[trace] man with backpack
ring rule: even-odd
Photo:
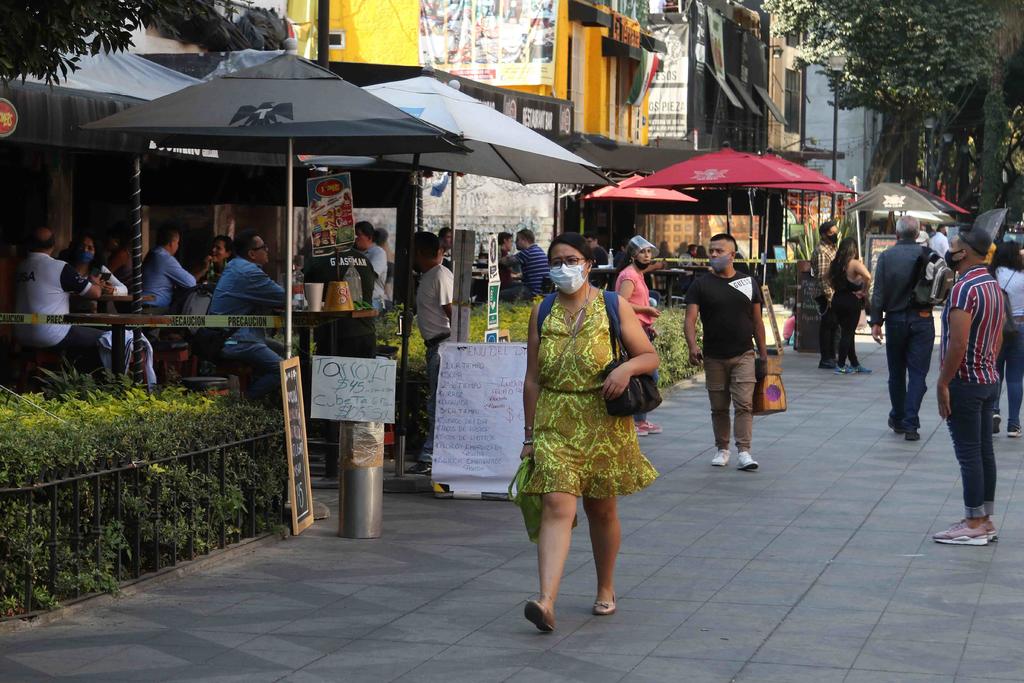
[[[875,268],[871,305],[872,336],[879,345],[883,340],[882,324],[885,326],[886,350],[889,378],[888,383],[891,406],[888,427],[908,441],[919,441],[919,411],[926,389],[926,378],[929,371],[935,336],[933,307],[944,303],[952,284],[952,271],[929,247],[917,244],[921,226],[916,218],[904,215],[896,223],[898,242],[880,255]]]

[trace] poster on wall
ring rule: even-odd
[[[337,251],[347,249],[354,241],[354,226],[353,199],[351,177],[348,172],[307,179],[307,223],[314,256],[334,255]]]
[[[421,0],[420,27],[420,48],[423,62],[455,75],[494,85],[554,85],[554,61],[558,0]]]
[[[711,62],[712,72],[723,93],[734,107],[743,108],[741,102],[727,83],[724,50],[724,17],[716,11],[708,9],[707,13],[708,21],[709,47],[712,56]]]
[[[682,139],[687,136],[687,99],[689,26],[685,24],[650,25],[652,36],[667,46],[668,52],[663,57],[661,69],[654,75],[649,98],[649,137],[653,139],[669,138]]]

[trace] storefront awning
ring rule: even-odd
[[[699,154],[694,150],[666,147],[656,147],[617,142],[606,137],[595,135],[576,134],[569,138],[560,141],[563,146],[606,171],[619,174],[652,173]]]
[[[749,110],[756,116],[763,116],[760,108],[754,100],[751,94],[749,86],[738,77],[732,74],[727,74],[727,78],[732,85],[734,90],[740,97]]]
[[[770,96],[766,89],[760,85],[754,84],[754,89],[761,98],[774,118],[780,123],[787,126],[787,119],[782,111]]]

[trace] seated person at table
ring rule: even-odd
[[[106,293],[121,296],[128,296],[128,289],[107,267],[100,262],[95,240],[91,234],[85,233],[77,240],[72,242],[66,250],[61,254],[61,258],[74,268],[76,272],[84,278],[88,279],[93,276],[98,277]],[[98,309],[96,301],[87,299],[77,298],[70,303],[72,313],[95,313]]]
[[[234,255],[233,239],[226,235],[217,235],[213,239],[206,271],[197,278],[201,281],[212,286],[218,282],[224,271],[228,262]]]
[[[597,234],[593,232],[587,232],[584,236],[587,245],[590,247],[594,257],[594,265],[599,267],[609,265],[609,257],[608,253],[604,248],[600,246]]]
[[[500,232],[497,237],[499,248],[498,270],[500,286],[499,297],[501,301],[511,302],[529,299],[534,295],[517,279],[521,277],[521,265],[519,261],[513,254],[513,235],[508,232]]]
[[[131,256],[129,248],[131,241],[128,235],[126,225],[122,222],[118,222],[107,231],[104,241],[103,250],[103,258],[106,266],[120,282],[127,282],[131,280],[132,267]]]
[[[210,315],[254,315],[285,306],[285,290],[264,272],[263,268],[269,261],[268,249],[262,238],[254,230],[244,230],[236,236],[234,244],[236,256],[227,265],[217,284],[209,310]],[[284,349],[280,343],[266,340],[263,328],[240,328],[226,341],[220,354],[222,358],[250,365],[253,372],[253,380],[248,389],[247,397],[257,399],[266,396],[279,386],[279,362],[283,359]]]
[[[81,275],[65,262],[52,258],[55,242],[53,233],[49,228],[41,227],[32,232],[27,245],[29,253],[16,270],[16,312],[56,315],[69,314],[71,294],[88,299],[98,299],[104,291],[97,278],[89,279]],[[58,324],[46,325],[15,325],[15,336],[24,346],[61,352],[68,351],[80,369],[91,370],[100,366],[97,341],[104,331],[99,328]]]
[[[196,287],[196,278],[183,267],[175,257],[180,245],[181,230],[175,224],[167,223],[160,227],[157,234],[157,246],[149,251],[142,264],[142,293],[144,297],[148,295],[154,298],[144,304],[151,308],[166,311],[171,305],[176,289],[180,288],[189,289]]]
[[[515,255],[522,269],[522,281],[532,296],[538,296],[542,294],[542,285],[549,272],[549,268],[546,254],[543,249],[536,244],[534,233],[528,229],[522,229],[516,233],[516,245],[519,251]]]

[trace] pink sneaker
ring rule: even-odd
[[[938,543],[945,544],[982,546],[989,544],[989,531],[987,525],[983,524],[975,528],[969,527],[965,521],[959,521],[946,530],[933,535],[933,540]]]
[[[989,542],[998,542],[998,533],[996,528],[993,522],[990,520],[984,524],[988,535]]]
[[[659,425],[646,421],[641,424],[647,429],[648,434],[655,435],[662,433],[662,429]]]
[[[634,422],[638,438],[639,437],[644,437],[649,435],[649,432],[644,423],[638,423]]]

